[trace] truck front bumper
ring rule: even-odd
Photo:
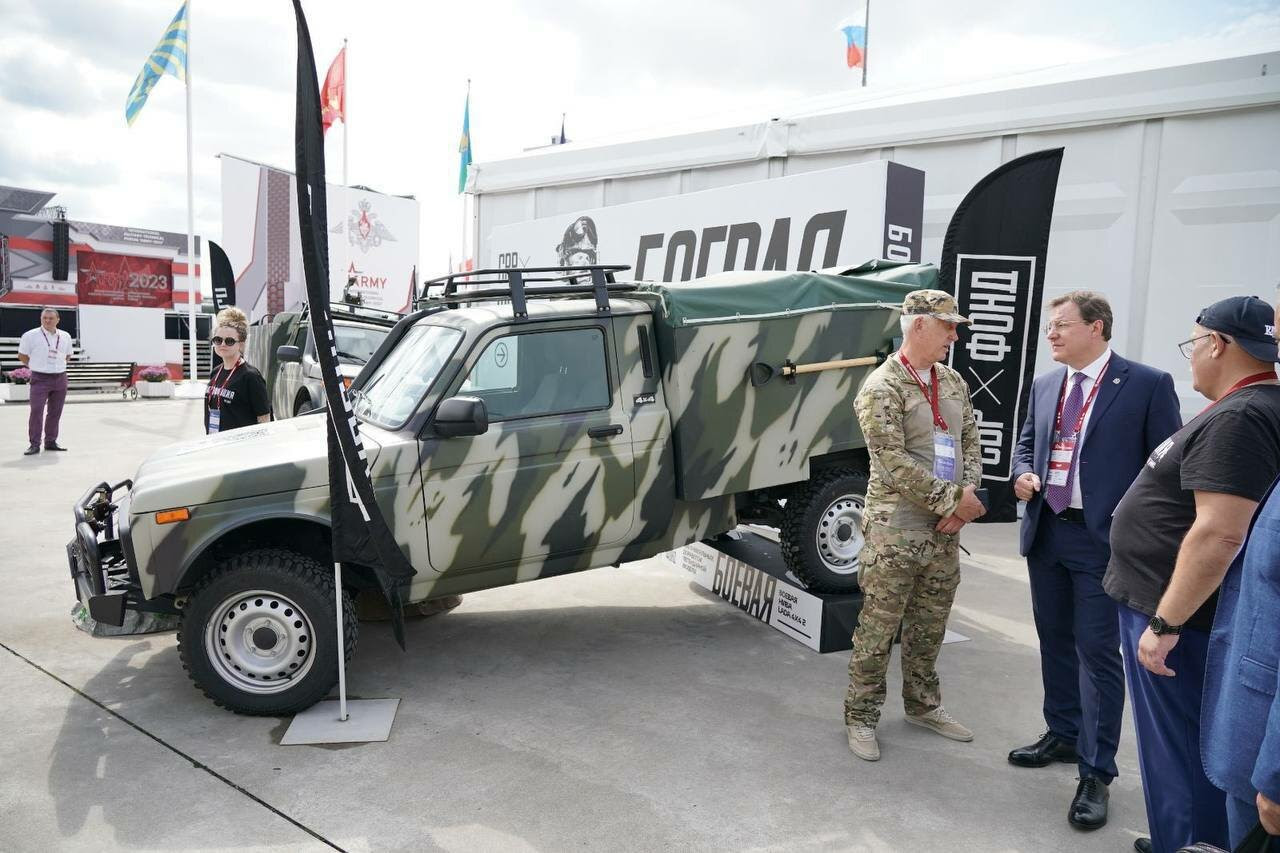
[[[115,626],[123,625],[126,610],[168,613],[178,613],[172,602],[165,599],[149,601],[144,598],[139,582],[136,558],[133,553],[129,527],[128,503],[132,480],[126,480],[113,486],[103,481],[90,489],[74,504],[75,536],[67,545],[69,567],[78,600],[87,606],[91,617],[99,622]],[[116,494],[122,490],[123,494],[117,501]]]

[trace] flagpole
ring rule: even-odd
[[[461,238],[462,236],[462,258],[459,271],[464,267],[467,259],[467,195],[464,188],[462,195]],[[469,125],[469,99],[471,83],[471,78],[467,79],[467,93],[465,102],[466,106],[465,111],[468,124]],[[467,131],[468,135],[468,150],[470,147],[470,141],[469,137],[470,133],[468,125]]]
[[[865,89],[867,82],[867,71],[869,48],[869,16],[870,0],[866,0],[864,19],[864,47],[862,61],[862,79],[861,84]]]
[[[197,334],[195,312],[195,292],[200,286],[197,272],[194,233],[193,147],[191,35],[192,8],[195,0],[188,0],[186,16],[187,37],[185,63],[186,119],[186,151],[188,216],[187,241],[187,277],[189,336],[189,383],[188,390],[194,392],[197,381]],[[193,392],[187,396],[199,396]]]

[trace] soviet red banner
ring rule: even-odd
[[[80,304],[141,307],[169,307],[172,302],[173,277],[171,259],[155,258],[81,251],[77,255],[77,296]]]

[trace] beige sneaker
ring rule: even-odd
[[[945,709],[940,706],[920,716],[906,715],[906,722],[929,729],[943,736],[953,740],[964,742],[973,741],[973,732],[954,719]]]
[[[849,749],[858,757],[867,761],[878,761],[881,757],[874,727],[858,724],[846,725]]]

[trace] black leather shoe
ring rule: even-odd
[[[40,447],[37,445],[31,445],[25,450],[23,455],[34,455],[40,453]]]
[[[1153,846],[1150,838],[1146,837],[1141,837],[1134,840],[1133,849],[1139,853],[1153,853]]]
[[[59,445],[55,442],[52,443],[45,443],[44,449],[48,451],[65,451],[68,449]]]
[[[1055,762],[1074,763],[1079,759],[1074,745],[1060,739],[1047,730],[1036,743],[1014,749],[1008,755],[1009,762],[1017,766],[1026,767],[1043,767]]]
[[[1070,807],[1068,819],[1073,826],[1085,830],[1095,830],[1105,825],[1107,820],[1109,788],[1098,776],[1086,775],[1081,778]]]

